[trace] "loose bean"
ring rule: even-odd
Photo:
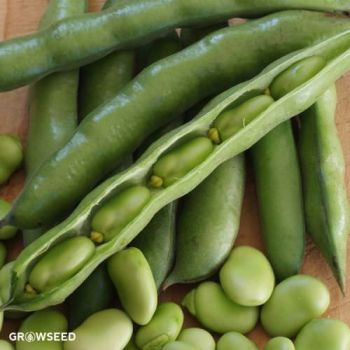
[[[162,349],[164,345],[175,340],[179,334],[183,324],[184,316],[180,307],[174,303],[164,303],[159,305],[151,321],[146,325],[139,328],[135,336],[135,343],[140,350],[155,350]]]
[[[215,341],[211,334],[207,331],[203,329],[199,328],[186,328],[188,329],[183,329],[179,335],[178,340],[179,341],[189,344],[200,350],[215,350]]]
[[[119,298],[123,307],[134,322],[140,325],[145,325],[152,319],[157,307],[157,290],[150,266],[143,254],[139,249],[133,247],[117,253],[110,258],[107,263],[109,274],[117,290]]]
[[[47,291],[57,286],[68,279],[81,269],[82,266],[91,258],[95,251],[95,245],[86,237],[80,236],[78,237],[70,238],[54,247],[37,262],[33,268],[29,276],[29,284],[26,289],[28,293],[32,293],[32,287],[36,291],[42,292]]]
[[[217,344],[217,350],[258,350],[257,346],[249,339],[243,335],[239,333],[235,332],[230,332],[225,334],[224,334],[219,340]]]
[[[273,338],[268,341],[265,347],[265,350],[295,350],[294,344],[293,343],[290,339],[283,337],[275,337],[277,338]]]
[[[3,350],[15,350],[13,346],[10,342],[4,340],[0,340],[0,349]]]
[[[258,306],[264,304],[270,297],[274,288],[275,279],[271,265],[265,256],[255,248],[245,246],[243,247],[239,247],[234,249],[220,271],[220,282],[224,291],[229,298],[239,305],[248,306]]]
[[[255,307],[247,307],[239,305],[234,302],[227,297],[219,284],[212,282],[203,282],[193,291],[188,294],[183,301],[183,304],[198,320],[202,324],[207,328],[218,333],[224,333],[232,331],[247,333],[253,329],[258,319],[258,309]]]
[[[167,343],[163,348],[163,350],[198,350],[201,348],[196,347],[191,344],[181,341],[175,341],[173,342]]]
[[[330,296],[327,287],[320,281],[313,277],[305,275],[296,275],[285,280],[277,286],[268,302],[263,306],[261,314],[261,321],[264,328],[271,336],[280,336],[291,337],[295,336],[302,327],[308,322],[314,318],[320,317],[328,308],[330,301]]]
[[[296,350],[348,350],[350,347],[350,331],[348,326],[344,323],[338,320],[330,319],[321,319],[317,320],[314,320],[308,323],[300,332],[296,338],[295,345]]]
[[[59,332],[57,333],[67,332],[68,324],[67,326],[67,321],[62,313],[54,310],[45,310],[43,311],[39,311],[33,314],[26,318],[19,328],[19,332],[26,334],[34,333],[35,334],[42,334],[52,332]],[[34,341],[31,342],[26,340],[18,340],[16,343],[16,350],[62,350],[63,346],[63,341],[51,341],[47,340],[43,341],[34,338]]]
[[[64,350],[94,350],[98,349],[119,350],[123,350],[130,340],[132,335],[133,329],[132,321],[130,319],[125,313],[117,309],[108,309],[96,313],[89,317],[81,326],[74,330],[76,337],[75,341],[68,341],[64,343]]]

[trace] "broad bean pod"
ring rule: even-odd
[[[125,49],[137,45],[158,36],[162,31],[195,24],[208,24],[230,18],[234,16],[256,16],[289,9],[308,9],[332,11],[336,10],[345,11],[349,10],[350,4],[349,0],[336,0],[331,3],[327,0],[268,0],[263,2],[259,0],[240,1],[224,0],[219,3],[215,0],[207,0],[199,2],[195,0],[170,0],[165,2],[161,0],[155,0],[144,2],[137,0],[130,0],[113,6],[99,13],[88,14],[65,20],[45,30],[38,33],[5,41],[0,44],[0,90],[12,89],[29,83],[53,72],[75,68],[103,57],[115,50]],[[158,21],[153,21],[156,14]]]
[[[337,99],[335,85],[324,94],[320,98],[311,108],[301,115],[300,122],[299,154],[302,168],[306,224],[308,232],[325,257],[335,276],[341,289],[345,290],[346,276],[347,241],[350,228],[350,210],[346,192],[344,159],[340,142],[338,137],[335,119],[336,103]]]
[[[192,190],[215,170],[222,163],[246,150],[279,124],[309,108],[328,87],[350,68],[350,30],[346,30],[306,49],[289,54],[270,65],[255,78],[231,88],[211,101],[194,120],[166,135],[151,146],[133,166],[107,180],[87,196],[69,218],[49,231],[25,249],[16,260],[10,277],[12,282],[7,293],[1,292],[10,296],[4,302],[2,309],[25,310],[29,311],[46,307],[61,302],[78,287],[97,266],[109,257],[129,244],[161,208]],[[92,258],[73,276],[54,288],[28,299],[23,292],[31,266],[47,251],[65,238],[90,233],[91,218],[106,202],[129,186],[144,183],[149,179],[152,169],[158,160],[172,149],[197,135],[205,135],[222,112],[238,102],[265,91],[276,77],[297,62],[314,55],[325,57],[327,64],[322,70],[309,80],[269,106],[266,110],[230,138],[214,147],[212,153],[202,162],[172,185],[166,188],[150,188],[150,199],[140,212],[115,236],[109,241],[98,246]]]
[[[305,47],[333,34],[342,32],[350,27],[348,19],[316,13],[290,11],[273,15],[235,27],[225,28],[206,37],[198,43],[176,54],[155,63],[141,73],[113,99],[91,113],[79,127],[69,142],[39,169],[37,174],[26,185],[7,220],[21,228],[34,228],[51,223],[68,214],[85,194],[110,173],[123,158],[131,153],[153,131],[164,125],[203,98],[219,92],[258,73],[268,64],[288,53]],[[245,50],[236,50],[239,45],[244,45]],[[212,69],[214,62],[216,68]]]
[[[77,126],[78,113],[77,98],[78,93],[79,73],[78,69],[72,71],[56,73],[44,78],[31,86],[29,94],[29,122],[26,151],[25,152],[25,164],[27,177],[32,176],[39,167],[70,139],[74,132]],[[79,0],[73,2],[69,0],[51,0],[48,5],[39,25],[39,30],[47,28],[62,19],[83,13],[86,8],[86,0]],[[23,231],[23,241],[26,246],[46,231],[45,227],[32,230]]]

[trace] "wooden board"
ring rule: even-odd
[[[39,20],[49,0],[0,0],[0,40],[30,33],[36,30]],[[332,301],[327,316],[341,319],[350,325],[350,313],[348,309],[350,301],[350,291],[345,297],[341,294],[332,275],[330,270],[313,244],[308,241],[303,272],[319,277],[327,284],[331,291]],[[27,86],[10,92],[0,93],[0,133],[18,133],[25,144],[26,139],[27,119]],[[337,84],[339,99],[337,115],[337,124],[345,155],[347,167],[347,175],[346,179],[348,192],[350,193],[350,93],[350,73],[340,79]],[[256,202],[254,185],[250,173],[246,193],[239,236],[237,244],[248,244],[263,249],[263,245],[260,236],[260,230]],[[7,186],[0,188],[0,197],[9,200],[13,200],[19,192],[23,183],[24,176],[22,172],[18,172],[11,179]],[[189,288],[188,286],[176,286],[160,296],[162,300],[169,300],[180,301]],[[262,350],[267,338],[263,331],[258,327],[251,335]],[[6,321],[0,338],[6,339],[9,332],[16,329],[18,322],[12,321]],[[19,239],[8,242],[10,252],[9,259],[13,259],[18,254],[20,247]],[[98,10],[104,0],[90,0],[90,11]],[[190,316],[186,314],[186,324],[191,325],[196,323]],[[350,274],[347,281],[350,287]]]

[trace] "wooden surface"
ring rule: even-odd
[[[39,20],[49,0],[0,0],[0,40],[3,40],[35,31]],[[327,316],[341,319],[350,325],[350,312],[349,308],[350,298],[350,278],[348,278],[348,291],[347,296],[342,296],[329,269],[313,244],[308,241],[303,272],[319,277],[327,284],[331,291],[332,301]],[[0,133],[18,133],[25,143],[27,124],[27,88],[25,87],[10,92],[0,93]],[[347,182],[348,194],[350,191],[350,74],[346,74],[337,84],[339,99],[337,118],[337,124],[345,155],[347,166]],[[262,249],[254,186],[250,174],[247,188],[242,217],[241,227],[237,244],[248,244]],[[8,185],[0,188],[0,197],[12,201],[18,193],[22,185],[24,177],[23,172],[18,172],[11,179]],[[179,301],[189,288],[186,286],[175,286],[161,296],[161,300],[172,300]],[[262,349],[267,337],[259,327],[250,335]],[[18,239],[8,242],[10,252],[9,259],[13,259],[18,254],[20,244]],[[16,329],[18,323],[13,321],[6,321],[1,338],[6,339],[9,331]],[[97,11],[104,0],[90,0],[90,11]],[[185,321],[188,325],[196,323],[188,314]]]

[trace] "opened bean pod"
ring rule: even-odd
[[[1,185],[8,181],[13,172],[19,168],[22,162],[23,158],[23,151],[21,143],[18,137],[14,135],[2,134],[0,137],[0,185]]]
[[[176,54],[159,61],[143,71],[113,99],[91,113],[78,128],[72,138],[60,151],[56,157],[51,158],[27,184],[18,199],[7,221],[23,229],[52,224],[66,215],[68,211],[73,209],[83,197],[112,171],[125,157],[133,152],[152,132],[165,125],[196,103],[231,86],[254,76],[270,63],[286,54],[306,47],[332,35],[342,32],[350,27],[348,19],[328,16],[323,14],[291,11],[277,14],[236,27],[225,28],[206,37],[199,42]],[[154,103],[155,99],[162,102],[157,109]],[[245,50],[236,50],[238,45],[244,45]],[[97,16],[99,14],[89,14],[86,18]],[[186,89],[180,88],[186,80]],[[52,47],[60,47],[56,41]],[[93,33],[92,37],[96,38],[97,34]],[[66,51],[64,57],[70,56]],[[168,86],[161,90],[160,86]],[[212,69],[214,63],[217,68]],[[31,65],[31,72],[35,71]],[[224,8],[221,3],[220,10]],[[167,12],[167,16],[173,12]]]
[[[84,200],[67,220],[51,230],[21,253],[15,264],[13,272],[16,276],[9,292],[14,298],[6,304],[5,308],[28,310],[57,303],[64,299],[103,261],[130,243],[160,209],[181,196],[191,191],[222,163],[249,148],[257,141],[276,126],[309,107],[339,76],[349,68],[348,52],[345,45],[350,39],[350,32],[346,31],[316,45],[280,59],[255,78],[231,89],[216,98],[206,106],[195,120],[158,140],[139,160],[135,165],[109,179],[98,187]],[[111,219],[111,227],[101,225],[101,232],[108,240],[96,248],[95,253],[81,268],[59,285],[47,290],[39,296],[23,299],[23,292],[31,264],[40,258],[42,252],[48,250],[69,234],[88,234],[99,213],[106,213],[106,218]],[[205,135],[214,124],[217,117],[234,105],[243,103],[254,94],[262,94],[271,84],[274,79],[294,64],[310,57],[320,55],[327,60],[327,64],[319,73],[273,104],[229,138],[217,145],[213,145]],[[173,153],[187,163],[182,169],[188,168],[188,172],[175,179],[171,170],[168,174],[174,182],[168,187],[154,188],[146,187],[159,160],[171,157]],[[186,144],[190,143],[200,140],[199,152],[200,164],[192,152],[188,160],[180,151]],[[122,203],[127,203],[128,207],[126,218],[120,220],[118,208],[126,208]],[[202,140],[206,151],[202,153]],[[208,142],[212,145],[208,154]],[[139,197],[139,189],[142,195]],[[192,168],[193,164],[198,164]]]
[[[92,315],[87,319],[77,328],[74,331],[76,338],[72,341],[66,341],[64,344],[64,350],[89,350],[104,349],[123,350],[130,340],[133,332],[133,325],[131,320],[123,311],[116,309],[105,309],[107,310],[100,311]]]
[[[135,338],[135,343],[140,350],[155,350],[161,348],[170,342],[175,341],[179,334],[183,325],[184,317],[182,310],[176,303],[161,303],[158,307],[151,321],[146,325],[139,328],[136,333]]]

